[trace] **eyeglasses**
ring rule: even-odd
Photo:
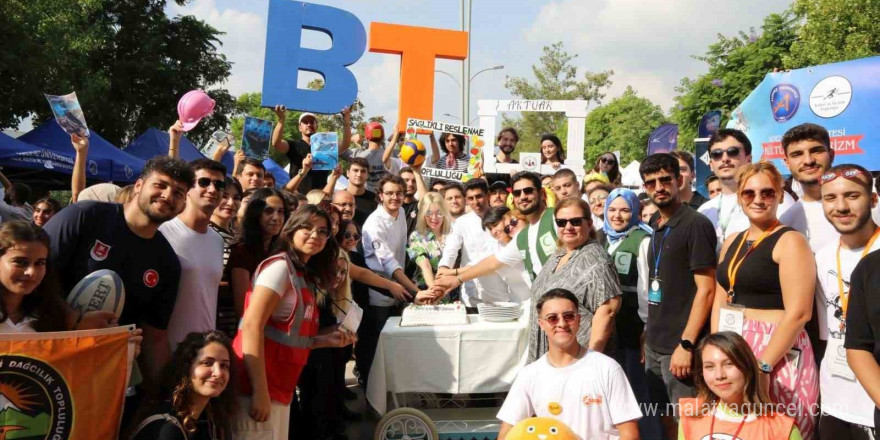
[[[832,181],[839,177],[842,177],[855,182],[861,185],[865,185],[866,182],[872,182],[873,180],[872,176],[866,174],[861,170],[854,168],[850,168],[829,172],[820,176],[820,183],[823,185]],[[862,181],[858,176],[862,176],[868,180]]]
[[[226,186],[226,182],[223,180],[213,180],[206,177],[196,179],[197,185],[202,188],[206,188],[213,184],[216,190],[221,191],[225,190]]]
[[[383,192],[382,194],[386,196],[387,197],[392,198],[390,197],[402,198],[404,193],[402,191],[399,191],[395,192]]]
[[[770,188],[762,188],[757,193],[763,201],[771,201],[776,199],[777,192],[776,189]],[[745,189],[740,192],[740,195],[744,202],[751,203],[755,199],[756,195],[756,191],[752,189]]]
[[[566,323],[571,324],[575,322],[579,317],[578,313],[572,312],[562,312],[562,318]],[[559,323],[560,317],[556,314],[549,314],[543,318],[543,320],[554,326]]]
[[[533,187],[524,187],[526,188],[516,189],[512,191],[513,196],[516,198],[520,197],[522,194],[529,195],[535,194],[537,190],[537,188]]]
[[[730,147],[725,150],[723,149],[716,149],[712,150],[709,154],[711,159],[715,161],[721,160],[725,152],[729,158],[734,158],[739,156],[742,150],[740,147]]]
[[[346,232],[343,235],[345,240],[359,240],[362,236],[358,233],[354,233]]]
[[[673,176],[663,176],[658,178],[644,181],[644,186],[646,190],[652,190],[656,187],[658,182],[659,182],[661,186],[666,187],[671,187],[673,182]]]
[[[601,157],[599,160],[600,162],[605,164],[612,165],[616,164],[616,159],[612,158],[605,157]]]
[[[310,227],[303,227],[302,229],[306,231],[310,235],[317,234],[318,238],[324,240],[328,239],[331,233],[328,228]]]
[[[554,220],[557,227],[560,228],[565,228],[568,223],[575,227],[579,227],[583,224],[585,220],[588,220],[588,218],[582,217],[576,217],[574,218],[567,218],[569,219],[561,218],[557,218]]]
[[[505,226],[503,230],[505,234],[510,235],[512,229],[516,227],[519,221],[515,218],[511,218],[508,224],[508,225]]]
[[[427,217],[440,218],[442,218],[443,214],[441,212],[437,211],[435,212],[428,212],[424,215]]]

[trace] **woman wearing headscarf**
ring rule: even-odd
[[[622,303],[615,320],[618,347],[614,357],[622,367],[639,402],[647,402],[647,386],[644,367],[641,361],[641,340],[648,312],[647,297],[649,268],[648,263],[648,250],[652,229],[641,221],[640,211],[641,204],[636,193],[628,189],[619,188],[611,191],[605,201],[603,230],[607,240],[606,248],[613,262],[619,278],[622,294]]]

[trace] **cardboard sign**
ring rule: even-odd
[[[446,123],[442,122],[409,118],[407,121],[407,134],[409,138],[411,133],[410,128],[413,128],[412,135],[423,130],[428,130],[438,132],[445,132],[463,135],[467,137],[476,136],[483,137],[485,130],[481,128]]]
[[[269,146],[271,138],[273,124],[272,121],[260,119],[248,116],[245,119],[243,131],[242,148],[246,156],[264,160],[269,156]]]
[[[334,132],[314,133],[310,139],[311,151],[313,162],[312,170],[327,171],[335,169],[338,163],[338,135]]]
[[[65,95],[58,96],[45,94],[45,96],[49,103],[57,122],[67,134],[71,134],[75,133],[83,137],[88,137],[90,133],[75,92]]]
[[[519,161],[525,171],[540,172],[541,160],[541,153],[534,152],[532,153],[527,153],[523,152],[525,153],[520,153]]]
[[[441,169],[435,168],[423,167],[421,170],[423,177],[434,179],[462,182],[461,181],[465,173],[459,171],[447,169]]]

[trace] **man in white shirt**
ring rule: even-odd
[[[748,229],[749,225],[749,219],[743,212],[738,200],[736,177],[738,169],[752,161],[752,147],[751,143],[745,134],[737,129],[724,129],[719,130],[710,137],[708,151],[710,159],[710,167],[722,184],[722,194],[703,204],[698,211],[707,217],[714,225],[718,239],[718,251],[727,237]],[[785,191],[783,202],[778,206],[777,216],[781,222],[803,233],[807,226],[798,220],[796,215],[793,219],[786,217],[786,212],[795,202],[794,198]]]
[[[168,326],[168,338],[172,351],[191,332],[202,332],[216,329],[218,290],[223,271],[223,238],[209,226],[211,216],[218,205],[226,186],[225,176],[227,168],[218,162],[208,159],[199,159],[189,164],[195,175],[195,184],[188,190],[185,210],[173,219],[162,224],[159,228],[176,253],[181,267],[181,273],[176,302]]]
[[[821,200],[820,177],[832,166],[835,152],[830,147],[830,138],[826,129],[816,124],[806,123],[789,129],[783,136],[781,141],[785,156],[785,162],[795,180],[799,183],[803,191],[802,197],[786,212],[785,216],[789,221],[806,224],[805,234],[814,253],[830,242],[836,242],[839,236],[832,224],[826,219]]]
[[[390,297],[373,289],[369,289],[369,305],[364,311],[356,354],[365,368],[358,370],[366,383],[380,333],[395,306],[406,301],[411,301],[418,288],[404,273],[403,267],[405,262],[407,241],[407,229],[406,218],[401,207],[404,197],[405,184],[400,177],[387,174],[378,182],[379,197],[381,204],[366,220],[362,229],[362,244],[367,267],[380,275],[398,282],[406,288],[408,292]]]
[[[452,230],[446,238],[441,258],[438,265],[438,277],[458,274],[455,263],[461,250],[461,267],[472,265],[497,252],[500,247],[490,233],[482,228],[482,218],[488,210],[488,183],[482,179],[472,179],[465,184],[465,201],[472,210],[453,221]],[[462,287],[461,298],[466,307],[475,307],[482,302],[509,301],[509,293],[507,285],[499,275],[490,273],[465,283]],[[445,191],[448,195],[451,190],[448,186]]]
[[[821,417],[819,427],[819,438],[852,439],[874,439],[870,434],[874,427],[874,403],[848,365],[844,347],[845,323],[851,272],[866,254],[880,249],[880,242],[877,238],[878,227],[871,218],[871,210],[877,203],[877,197],[872,192],[872,174],[860,166],[844,164],[831,168],[821,178],[820,198],[825,217],[840,235],[839,240],[829,240],[816,254],[817,270],[820,286],[817,302],[820,312],[821,334],[828,342],[820,370]],[[846,294],[841,297],[841,286]]]
[[[638,439],[639,435],[637,422],[642,415],[632,390],[622,369],[615,361],[599,352],[591,351],[577,343],[576,336],[580,321],[577,298],[570,292],[563,289],[552,289],[543,295],[536,305],[540,328],[548,337],[549,349],[541,358],[521,369],[496,417],[503,423],[497,439],[505,440],[512,426],[529,417],[550,417],[560,420],[582,439]]]

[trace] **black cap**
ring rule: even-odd
[[[499,190],[505,190],[509,189],[509,185],[504,181],[502,180],[498,180],[489,185],[489,189],[490,191]]]

